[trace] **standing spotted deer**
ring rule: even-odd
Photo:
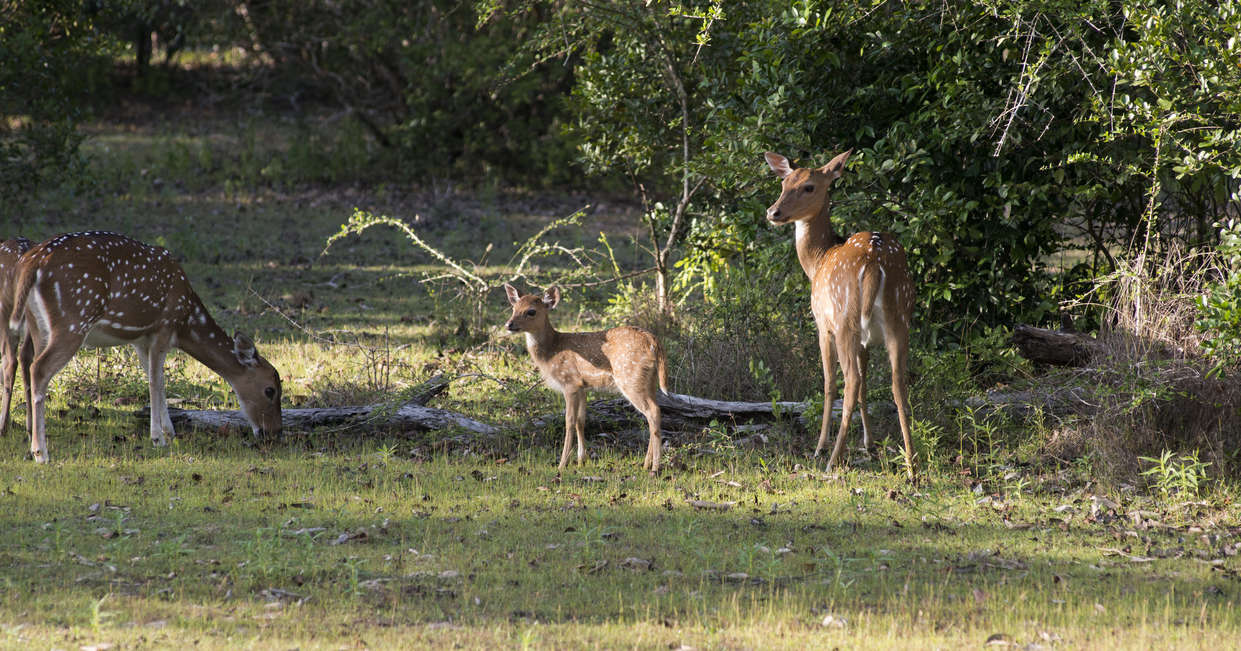
[[[829,190],[832,182],[841,176],[852,150],[848,150],[818,169],[793,168],[786,157],[772,152],[764,154],[769,167],[783,180],[780,198],[767,210],[767,220],[776,225],[795,223],[795,250],[811,285],[811,305],[818,332],[824,376],[825,403],[820,435],[815,453],[817,457],[826,443],[835,391],[835,363],[838,356],[845,380],[841,425],[826,469],[831,470],[839,460],[855,406],[860,406],[864,447],[870,447],[870,425],[865,403],[868,347],[876,342],[884,342],[892,369],[892,389],[904,442],[907,472],[912,481],[915,474],[911,441],[907,367],[910,331],[915,292],[903,249],[892,233],[860,232],[843,241],[833,230],[830,220],[831,204]]]
[[[60,235],[30,249],[19,260],[15,306],[8,320],[12,328],[24,320],[34,348],[27,383],[30,388],[31,452],[36,462],[48,461],[45,427],[46,398],[50,380],[82,346],[101,347],[132,344],[149,378],[151,439],[155,445],[163,445],[175,434],[165,400],[164,359],[172,347],[181,349],[224,378],[237,394],[242,412],[256,433],[281,432],[281,382],[278,372],[256,350],[252,340],[239,333],[230,338],[210,316],[180,266],[166,249],[146,245],[113,232],[85,232]]]
[[[27,407],[29,411],[30,398],[29,385],[24,381],[29,363],[30,347],[21,345],[28,339],[22,327],[9,327],[6,318],[4,339],[0,341],[0,355],[2,355],[3,394],[0,398],[0,435],[6,434],[11,420],[11,405],[16,371],[20,355],[23,371],[23,382]],[[0,319],[10,314],[15,297],[17,274],[17,263],[20,256],[35,244],[22,236],[0,242]]]
[[[649,440],[643,467],[653,474],[659,472],[662,443],[660,408],[656,400],[658,389],[667,394],[666,359],[661,345],[653,334],[640,328],[624,326],[596,332],[560,333],[550,323],[548,313],[560,303],[560,291],[553,286],[542,295],[522,295],[507,283],[504,288],[513,311],[505,326],[511,333],[524,332],[529,353],[547,384],[562,393],[565,399],[565,436],[559,467],[564,468],[568,462],[574,436],[577,440],[577,463],[582,463],[585,453],[584,429],[586,418],[585,390],[589,388],[609,388],[619,390],[648,421]]]

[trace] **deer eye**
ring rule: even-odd
[[[265,396],[270,400],[274,400],[276,393],[275,387],[267,387],[264,391]]]
[[[814,190],[814,186],[812,185],[806,185],[802,188],[804,192],[808,193],[812,193]]]
[[[526,316],[531,317],[535,316],[537,312],[537,310],[533,308],[526,310]]]

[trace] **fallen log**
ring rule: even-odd
[[[973,410],[978,414],[989,414],[995,412],[1005,412],[1015,417],[1031,417],[1037,409],[1050,416],[1062,416],[1091,408],[1087,393],[1082,387],[1064,387],[1048,390],[1026,390],[1012,391],[990,390],[981,396],[972,396],[962,402],[954,400],[948,403],[954,407],[966,407]]]
[[[495,427],[455,412],[425,406],[427,402],[447,389],[450,379],[437,375],[415,389],[413,398],[400,405],[383,404],[318,408],[295,408],[282,410],[282,421],[285,428],[306,428],[330,426],[415,429],[420,431],[459,428],[478,434],[493,435],[500,431]],[[239,411],[189,410],[170,408],[169,413],[175,428],[200,429],[249,429],[249,423]],[[149,418],[149,407],[136,411],[135,416],[145,419]]]
[[[739,423],[774,420],[778,409],[781,418],[795,418],[804,426],[808,426],[808,418],[818,420],[820,413],[807,414],[810,404],[804,401],[755,402],[714,400],[683,394],[657,394],[657,401],[661,408],[662,424],[665,430],[687,431],[700,429],[703,425],[713,420],[722,421],[731,427]],[[625,398],[612,398],[592,401],[587,404],[589,422],[610,421],[614,423],[642,418]],[[895,413],[895,405],[889,401],[871,401],[866,408],[873,415],[885,415]],[[563,419],[563,412],[541,415],[529,423],[535,427],[543,427]],[[843,401],[838,399],[833,403],[832,418],[839,419]]]
[[[352,428],[394,428],[424,431],[456,428],[480,435],[492,436],[502,429],[458,413],[419,404],[444,391],[448,381],[433,380],[409,402],[397,406],[386,404],[316,408],[295,408],[283,410],[283,424],[287,428],[341,427]],[[808,414],[809,403],[804,401],[757,402],[712,400],[684,394],[669,393],[656,396],[663,413],[663,426],[666,431],[696,431],[712,420],[720,420],[739,433],[759,435],[766,425],[747,426],[742,423],[768,422],[776,418],[777,409],[782,417],[795,418],[805,427],[820,417],[819,413]],[[982,410],[1008,409],[1022,415],[1039,406],[1052,413],[1065,412],[1071,403],[1081,403],[1081,396],[1072,391],[1045,396],[1033,392],[988,392],[986,396],[973,397],[964,402],[969,407]],[[223,429],[249,430],[249,424],[239,411],[189,410],[170,408],[169,413],[175,427],[182,429],[218,430]],[[641,420],[641,415],[623,398],[594,400],[588,404],[588,421],[617,423]],[[870,401],[867,408],[873,416],[890,415],[896,410],[890,401]],[[535,427],[543,427],[563,419],[563,411],[537,417],[528,422]],[[832,417],[838,421],[843,403],[839,399],[833,404]],[[149,419],[149,407],[133,412],[138,418]]]
[[[658,393],[656,399],[664,413],[669,412],[685,419],[707,420],[720,417],[732,419],[754,416],[773,417],[777,409],[784,414],[802,414],[808,407],[808,403],[788,401],[774,402],[753,402],[712,400],[684,394],[668,393]]]
[[[1078,333],[1050,330],[1022,324],[1015,327],[1010,343],[1016,346],[1020,355],[1034,362],[1058,366],[1079,367],[1089,364],[1092,358],[1105,352],[1103,344],[1093,337]]]
[[[283,409],[282,416],[284,428],[307,428],[329,426],[414,429],[419,431],[457,428],[484,435],[495,435],[499,430],[493,426],[452,411],[408,403],[395,407],[384,405],[370,405],[327,408],[305,408]],[[189,410],[170,408],[168,413],[177,429],[249,429],[249,422],[237,411]],[[149,409],[144,409],[134,413],[137,417],[149,418]]]

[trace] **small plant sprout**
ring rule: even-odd
[[[396,443],[390,443],[379,447],[376,453],[382,463],[386,464],[390,463],[392,459],[396,457],[398,452],[398,447]]]

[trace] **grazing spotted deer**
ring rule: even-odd
[[[23,327],[9,328],[6,318],[4,339],[0,341],[0,356],[2,354],[3,394],[0,398],[0,435],[6,434],[11,420],[11,404],[17,366],[20,357],[23,370],[23,379],[27,408],[30,403],[29,386],[24,381],[26,370],[30,361],[30,346],[21,346],[27,339]],[[17,264],[19,256],[35,244],[26,238],[18,237],[0,242],[0,318],[6,317],[12,312],[17,276]]]
[[[817,457],[826,443],[835,391],[835,361],[838,356],[845,380],[841,425],[827,467],[830,472],[841,456],[854,407],[860,405],[864,446],[870,448],[870,425],[865,403],[868,347],[879,340],[885,344],[892,370],[892,389],[904,442],[907,472],[911,480],[915,478],[911,442],[907,367],[910,331],[915,292],[903,249],[892,233],[860,232],[843,241],[833,230],[830,220],[831,204],[829,190],[832,182],[841,176],[852,150],[848,150],[818,169],[793,168],[785,157],[769,151],[764,155],[769,166],[783,180],[780,198],[767,210],[767,220],[776,225],[795,223],[795,250],[811,285],[811,308],[817,326],[823,367],[825,401],[821,430],[815,453]]]
[[[507,283],[504,288],[513,311],[505,326],[511,333],[524,332],[529,353],[548,385],[562,393],[566,402],[564,443],[559,467],[564,468],[568,462],[574,434],[577,440],[577,463],[582,463],[585,453],[584,429],[586,418],[585,388],[610,388],[619,390],[648,421],[649,441],[643,468],[658,473],[662,445],[660,408],[656,400],[657,389],[667,393],[666,359],[661,344],[653,334],[640,328],[624,326],[596,332],[564,333],[556,331],[549,321],[548,313],[560,303],[559,288],[552,287],[542,295],[521,295]]]
[[[82,346],[101,347],[132,344],[149,378],[151,439],[158,446],[175,434],[165,400],[164,359],[172,346],[181,349],[227,380],[239,399],[241,410],[256,433],[281,432],[281,380],[275,368],[257,352],[251,339],[240,333],[230,338],[209,314],[171,253],[112,232],[86,232],[61,235],[33,247],[20,257],[15,307],[9,319],[11,328],[24,319],[33,345],[33,357],[27,379],[30,389],[31,451],[36,463],[49,460],[44,426],[48,384]]]

